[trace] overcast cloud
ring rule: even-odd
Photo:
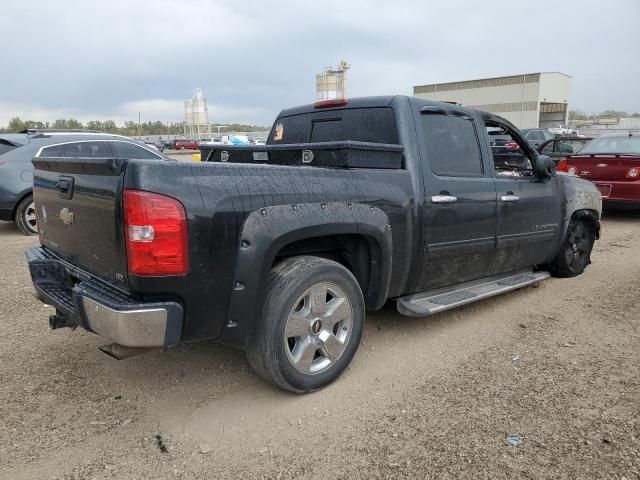
[[[349,95],[412,94],[412,85],[542,71],[560,71],[574,77],[570,108],[593,112],[611,108],[640,113],[640,0],[522,1],[426,1],[265,1],[219,2],[200,0],[58,0],[4,1],[0,17],[2,73],[0,77],[0,125],[5,125],[12,116],[49,122],[59,118],[136,120],[140,110],[143,120],[182,121],[184,99],[191,96],[196,85],[201,85],[207,95],[211,122],[240,122],[268,125],[282,107],[315,101],[315,74],[344,58],[353,65],[349,73]]]

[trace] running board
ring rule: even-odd
[[[397,309],[400,314],[415,317],[424,317],[507,292],[540,282],[550,277],[550,273],[542,271],[523,270],[503,275],[489,277],[455,286],[400,297],[397,301]]]

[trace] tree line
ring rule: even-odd
[[[636,113],[630,114],[626,111],[610,110],[606,110],[602,112],[592,114],[588,114],[582,111],[578,110],[570,110],[569,113],[569,120],[592,120],[600,118],[640,118],[640,113]]]
[[[133,121],[126,121],[123,126],[118,126],[114,120],[94,120],[84,123],[72,118],[68,119],[59,119],[52,122],[45,122],[29,120],[22,120],[18,117],[13,117],[6,127],[0,127],[0,133],[14,133],[29,129],[86,129],[128,136],[168,135],[173,136],[184,134],[184,124],[180,122],[172,122],[164,123],[160,121],[150,121],[138,123]],[[226,126],[222,131],[237,132],[267,130],[268,128],[259,126],[234,123]],[[217,134],[217,124],[212,124],[212,135]]]

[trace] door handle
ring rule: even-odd
[[[436,195],[431,197],[432,204],[433,203],[452,203],[457,201],[457,197],[449,195]]]
[[[515,202],[519,200],[520,198],[519,196],[512,194],[508,194],[506,195],[502,195],[500,198],[501,201],[506,202]]]

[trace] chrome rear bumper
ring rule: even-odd
[[[146,301],[130,295],[60,259],[48,250],[41,247],[32,247],[26,253],[33,283],[40,299],[56,308],[56,315],[49,319],[52,328],[80,326],[124,347],[153,347],[172,346],[180,343],[183,321],[183,309],[180,303],[173,301]]]
[[[82,301],[87,323],[90,330],[120,345],[130,347],[156,347],[165,345],[168,314],[167,308],[139,308],[131,310],[115,310],[89,297],[83,296]]]

